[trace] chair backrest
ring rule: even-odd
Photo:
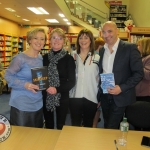
[[[138,128],[150,128],[150,103],[148,102],[142,101],[138,101],[136,102],[131,105],[127,106],[125,113],[126,116],[129,123]]]

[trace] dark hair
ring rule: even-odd
[[[86,29],[83,29],[79,32],[76,43],[77,50],[77,54],[80,54],[80,49],[79,40],[80,36],[85,34],[85,35],[89,37],[91,42],[90,45],[90,49],[91,55],[93,55],[95,50],[94,49],[94,38],[93,34],[90,30]]]

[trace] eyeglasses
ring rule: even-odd
[[[57,37],[53,36],[52,39],[55,40],[56,40],[56,39],[60,41],[64,39],[61,37]]]

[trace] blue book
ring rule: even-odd
[[[100,74],[101,82],[101,87],[103,91],[103,93],[108,93],[107,89],[110,88],[115,87],[115,85],[114,74],[112,73],[102,73],[104,74]]]

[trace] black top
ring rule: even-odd
[[[72,56],[68,54],[67,53],[64,57],[59,60],[58,61],[57,67],[59,75],[60,85],[59,87],[56,87],[58,93],[61,93],[61,98],[69,98],[69,91],[74,87],[75,83],[75,64],[74,60]],[[49,54],[45,54],[43,57],[43,66],[47,66],[47,68],[49,64],[48,55]],[[45,89],[42,93],[43,93],[43,99],[47,99],[46,98],[47,93]]]

